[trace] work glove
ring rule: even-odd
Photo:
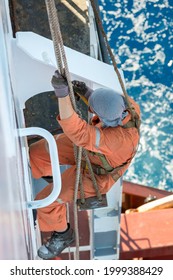
[[[66,78],[65,78],[60,74],[58,70],[56,70],[52,78],[51,83],[54,89],[55,93],[55,94],[58,98],[62,98],[68,95],[69,93],[68,85],[67,82]]]
[[[73,81],[72,81],[74,93],[75,93],[75,97],[76,95],[78,100],[80,97],[80,96],[82,97],[83,95],[88,102],[88,100],[89,98],[93,91],[93,90],[88,87],[88,85],[87,87],[85,83],[80,81],[75,80]]]

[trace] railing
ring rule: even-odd
[[[48,143],[50,156],[52,168],[53,182],[52,192],[49,195],[49,196],[41,200],[29,201],[27,203],[27,207],[32,209],[41,208],[47,206],[56,200],[61,190],[61,177],[59,161],[57,147],[54,137],[47,130],[40,128],[36,127],[33,127],[29,128],[24,128],[18,129],[19,133],[19,136],[22,137],[34,135],[38,135],[46,139]]]

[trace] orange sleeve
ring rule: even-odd
[[[67,136],[75,145],[84,147],[86,149],[92,151],[98,152],[98,150],[95,145],[96,145],[96,129],[94,126],[90,125],[84,120],[80,118],[76,112],[74,112],[71,117],[70,117],[66,119],[62,119],[62,120],[58,117],[57,119],[64,132]]]

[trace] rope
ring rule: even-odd
[[[129,101],[128,95],[127,93],[122,79],[116,63],[115,58],[108,42],[107,36],[105,32],[98,12],[96,6],[94,2],[94,0],[90,0],[91,4],[94,14],[96,20],[102,34],[105,41],[105,44],[107,48],[109,54],[113,64],[114,69],[116,73],[122,89],[124,96],[130,112],[132,117],[132,120],[134,120],[134,113],[132,109],[131,103]]]
[[[73,88],[72,85],[67,61],[61,33],[60,26],[58,18],[57,11],[54,0],[45,0],[46,4],[51,33],[53,41],[54,47],[55,55],[59,69],[61,75],[65,75],[68,84],[69,90],[69,94],[71,99],[72,105],[74,110],[77,111],[75,99],[73,92]]]
[[[63,41],[61,34],[59,22],[56,8],[54,0],[45,0],[48,17],[50,28],[52,38],[54,47],[55,55],[57,63],[60,73],[66,77],[69,89],[69,93],[72,105],[74,110],[76,111],[76,105],[71,81],[67,62],[64,48]],[[82,154],[82,149],[75,146],[74,151],[76,160],[77,168],[75,185],[74,198],[74,225],[75,229],[76,245],[76,259],[79,259],[79,238],[78,223],[77,210],[76,199],[78,191],[79,180],[80,172],[80,161]]]
[[[67,61],[62,37],[59,23],[58,16],[54,0],[45,0],[48,17],[50,28],[52,38],[54,47],[55,55],[58,67],[61,74],[61,75],[65,76],[68,84],[69,89],[69,93],[72,105],[73,108],[76,113],[77,109],[72,85]],[[93,185],[95,189],[99,199],[101,199],[101,195],[99,190],[97,184],[93,170],[89,159],[86,150],[81,147],[76,147],[74,144],[74,151],[76,163],[77,170],[76,171],[75,190],[74,193],[74,221],[76,241],[76,258],[78,261],[79,257],[79,237],[78,222],[77,205],[76,200],[77,202],[79,183],[80,185],[80,191],[82,195],[83,193],[83,200],[81,201],[84,201],[84,193],[82,184],[81,171],[81,164],[82,154],[83,154],[86,160],[88,165],[91,178],[93,182]],[[80,115],[80,113],[78,110],[78,114]]]
[[[98,200],[102,200],[102,194],[100,192],[99,188],[97,184],[97,181],[96,181],[92,166],[90,161],[86,150],[83,150],[83,155],[86,161],[90,174],[94,187],[94,188],[96,192],[96,194],[98,198]]]

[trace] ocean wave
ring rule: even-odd
[[[173,116],[172,112],[173,108],[173,78],[173,63],[172,56],[173,36],[172,27],[173,23],[172,16],[173,8],[170,1],[165,0],[161,1],[154,0],[150,1],[143,0],[125,1],[113,0],[111,1],[99,0],[104,28],[119,67],[123,70],[128,94],[134,98],[139,104],[141,108],[142,121],[141,130],[141,138],[138,152],[130,167],[124,176],[124,179],[137,183],[162,189],[173,190]]]

